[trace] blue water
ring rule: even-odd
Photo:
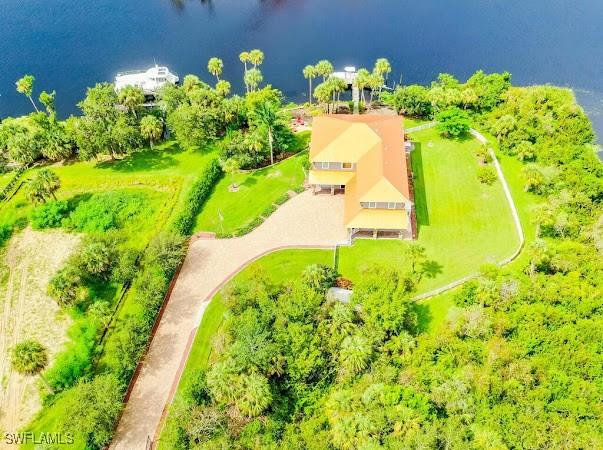
[[[182,75],[193,72],[211,80],[206,71],[206,62],[210,56],[220,56],[226,64],[225,76],[240,90],[242,66],[237,57],[240,51],[257,47],[265,52],[266,60],[262,68],[265,80],[282,89],[290,99],[303,100],[306,84],[301,74],[302,66],[327,57],[339,68],[345,65],[370,66],[376,57],[388,57],[394,68],[390,80],[426,83],[443,71],[452,73],[462,79],[481,67],[487,71],[510,71],[516,84],[550,83],[574,88],[601,136],[603,131],[603,1],[598,0],[381,0],[70,0],[0,0],[0,117],[29,112],[29,102],[14,91],[14,81],[27,72],[37,77],[36,90],[57,90],[59,111],[64,116],[77,111],[76,103],[83,97],[86,87],[102,80],[111,81],[118,70],[146,68],[155,60]]]

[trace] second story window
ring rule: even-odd
[[[321,168],[324,169],[328,169],[329,167],[329,163],[327,162],[321,162]]]
[[[396,209],[396,203],[394,202],[388,202],[388,209]]]
[[[368,208],[373,209],[377,208],[376,207],[376,202],[369,202],[368,204]]]
[[[352,167],[352,163],[347,162],[343,162],[345,163],[342,163],[342,168],[345,169],[351,169]]]

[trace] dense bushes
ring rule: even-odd
[[[477,115],[490,111],[503,101],[504,94],[511,86],[509,73],[500,73],[486,74],[482,71],[476,71],[465,83],[461,83],[450,74],[440,74],[437,80],[428,87],[417,85],[400,86],[392,93],[382,93],[382,101],[395,109],[398,113],[423,118],[432,118],[440,112],[452,108],[459,108]]]
[[[187,197],[182,211],[177,216],[173,225],[174,230],[181,235],[185,236],[189,234],[194,223],[194,220],[199,210],[210,194],[213,188],[222,174],[222,170],[219,162],[217,159],[210,162],[205,170],[202,174],[199,180],[194,183]]]
[[[32,214],[31,221],[33,229],[55,228],[60,227],[64,218],[69,214],[70,208],[67,201],[51,201],[35,208]]]
[[[68,218],[63,221],[63,226],[76,231],[92,233],[106,231],[110,229],[121,228],[126,224],[136,219],[136,216],[144,212],[147,201],[146,195],[141,192],[115,191],[93,194],[88,197],[77,201],[77,204]]]
[[[169,284],[175,272],[185,255],[184,242],[181,237],[162,233],[155,237],[150,243],[142,259],[139,273],[134,280],[129,294],[140,307],[135,315],[129,317],[122,323],[122,327],[116,334],[109,358],[109,366],[112,372],[124,383],[128,383],[133,372],[148,343],[149,335],[165,296]]]
[[[321,410],[315,406],[326,402],[330,391],[339,383],[353,383],[374,364],[379,365],[381,356],[402,347],[391,344],[388,340],[400,340],[406,345],[412,345],[416,312],[405,277],[380,268],[357,285],[358,298],[351,304],[326,301],[326,288],[334,285],[336,276],[331,268],[316,265],[306,269],[299,280],[286,286],[274,286],[261,275],[248,282],[234,286],[225,293],[225,299],[232,312],[225,325],[225,345],[216,350],[216,360],[207,371],[199,371],[190,380],[177,422],[172,424],[171,448],[235,448],[249,444],[265,448],[330,448],[321,433],[312,438],[314,445],[310,446],[283,438],[298,419]],[[328,426],[321,417],[316,424],[322,429]],[[377,332],[381,326],[387,333]]]

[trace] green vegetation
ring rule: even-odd
[[[224,235],[236,234],[239,230],[244,229],[261,216],[267,217],[275,208],[274,204],[278,204],[288,197],[287,191],[300,188],[305,177],[303,165],[307,155],[303,154],[294,156],[273,166],[256,170],[236,173],[233,177],[225,177],[217,183],[211,196],[196,219],[193,231],[212,231]],[[235,192],[228,188],[233,182],[234,177],[234,183],[239,187]]]
[[[593,152],[590,124],[568,91],[549,87],[508,88],[509,75],[476,75],[464,85],[444,74],[427,92],[437,108],[455,106],[464,108],[477,123],[497,137],[494,146],[518,208],[526,236],[525,252],[503,269],[491,263],[505,257],[518,245],[511,221],[500,217],[505,201],[497,181],[490,186],[482,168],[490,169],[488,157],[473,139],[443,140],[434,129],[415,134],[421,145],[413,155],[420,243],[412,245],[391,241],[357,241],[353,247],[339,249],[340,272],[356,281],[351,305],[324,301],[324,284],[315,280],[323,272],[325,283],[332,282],[328,270],[307,269],[301,276],[289,275],[286,286],[260,275],[238,278],[221,294],[228,307],[217,338],[208,352],[206,335],[204,359],[209,353],[212,364],[197,365],[197,370],[189,372],[179,403],[175,404],[161,444],[165,448],[296,448],[323,449],[374,448],[599,448],[603,440],[603,415],[598,401],[603,394],[601,293],[603,168]],[[419,291],[478,269],[481,275],[457,289],[419,303],[408,302],[418,281]],[[431,279],[425,263],[441,263],[442,273]],[[371,261],[386,263],[388,268],[371,268]]]
[[[179,410],[186,407],[190,397],[192,388],[200,372],[207,370],[212,354],[212,347],[214,339],[221,332],[227,308],[222,294],[242,282],[248,282],[259,276],[268,278],[275,283],[282,283],[295,277],[306,267],[313,264],[329,265],[332,261],[332,252],[328,250],[284,250],[267,255],[252,263],[240,272],[218,293],[211,299],[203,315],[202,321],[196,335],[172,405],[166,426],[163,431],[159,440],[159,449],[172,449],[177,438],[177,422],[179,418]]]
[[[499,181],[487,186],[480,183],[477,177],[479,166],[474,154],[480,143],[471,138],[454,140],[441,137],[436,129],[427,129],[412,135],[418,143],[417,147],[411,154],[414,177],[415,201],[418,229],[418,243],[425,248],[428,258],[437,263],[430,275],[422,280],[418,287],[419,293],[431,290],[478,271],[481,264],[498,262],[512,254],[519,244],[519,240],[515,232],[510,211]],[[408,243],[395,240],[383,241],[357,239],[352,247],[340,247],[338,271],[345,277],[354,280],[360,279],[362,271],[374,265],[383,263],[402,270],[408,265],[406,250]]]

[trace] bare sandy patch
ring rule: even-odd
[[[17,343],[26,339],[33,339],[40,342],[48,348],[50,365],[67,340],[67,329],[72,321],[46,293],[47,285],[50,279],[63,265],[80,240],[79,236],[58,231],[36,231],[28,228],[11,238],[1,258],[4,265],[0,282],[0,431],[12,432],[17,431],[29,422],[39,410],[41,406],[38,385],[40,381],[38,377],[23,376],[11,370],[9,353],[11,348]]]

